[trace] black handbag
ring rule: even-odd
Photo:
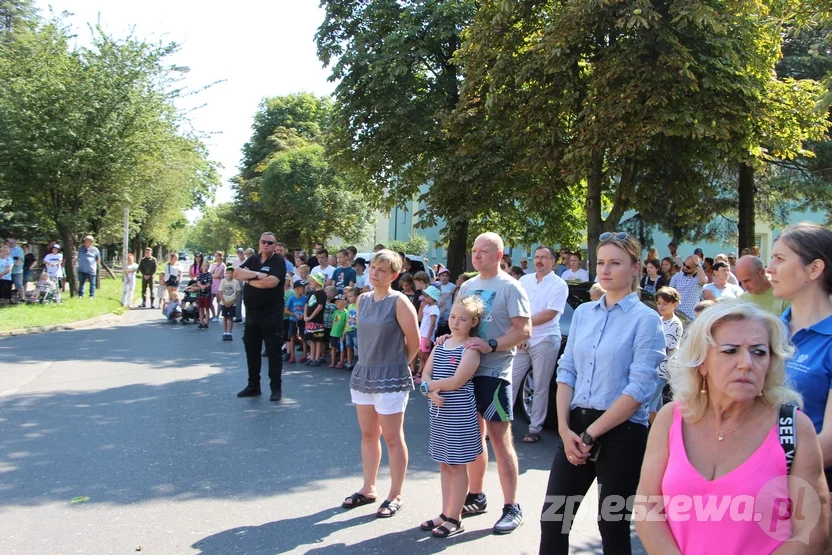
[[[165,283],[166,283],[167,286],[172,287],[178,287],[179,283],[179,277],[177,276],[171,276],[170,273],[170,264],[168,264],[168,274],[169,276]]]

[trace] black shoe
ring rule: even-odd
[[[237,397],[243,398],[248,397],[261,396],[261,390],[252,386],[248,386],[237,394]]]
[[[242,318],[234,318],[233,322],[234,321],[236,323],[242,323]]]
[[[487,512],[487,500],[484,493],[474,494],[469,493],[466,497],[462,512],[462,516],[470,516],[480,514]]]
[[[274,390],[271,392],[270,399],[268,399],[272,402],[277,402],[281,400],[282,398],[282,392],[279,390]]]
[[[140,304],[138,308],[146,308],[146,302],[145,304],[144,302]]]

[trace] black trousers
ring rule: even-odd
[[[145,279],[142,275],[142,288],[141,292],[142,298],[142,303],[145,304],[146,302],[146,292],[148,288],[150,292],[151,305],[154,301],[154,291],[153,286],[154,280],[154,276],[151,275],[149,279]]]
[[[600,453],[597,461],[575,466],[567,460],[562,441],[558,441],[550,473],[541,521],[541,538],[539,554],[557,554],[569,555],[569,532],[580,503],[574,501],[583,497],[597,477],[599,496],[599,526],[604,554],[631,554],[629,515],[632,510],[632,497],[636,492],[647,440],[648,427],[626,421],[597,439],[602,444]],[[591,424],[602,415],[604,411],[576,408],[570,413],[570,428],[579,435]],[[605,511],[604,500],[610,496],[617,496],[609,501]],[[605,517],[613,514],[613,518],[600,518],[603,512]],[[617,499],[627,500],[626,506]]]
[[[283,341],[282,340],[283,322],[281,306],[269,311],[255,310],[247,307],[243,341],[245,347],[248,370],[248,385],[255,388],[260,389],[260,381],[262,360],[261,345],[265,343],[269,368],[270,387],[272,391],[282,391],[282,373],[283,359],[281,350]]]

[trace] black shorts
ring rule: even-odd
[[[228,318],[236,318],[236,306],[232,305],[233,306],[227,306],[223,305],[221,308],[221,316]]]
[[[305,327],[305,332],[304,336],[306,340],[319,342],[321,343],[325,343],[326,339],[324,335],[324,330],[323,325],[318,323],[312,322],[306,322]]]
[[[332,328],[326,328],[325,326],[324,333],[324,342],[328,343],[330,339],[331,329]]]
[[[513,420],[512,391],[512,384],[504,379],[487,376],[475,376],[473,380],[475,397],[478,411],[485,420],[492,421],[501,421],[508,422]]]
[[[287,341],[294,335],[291,331],[292,328],[291,325],[292,322],[287,318],[283,318],[283,329],[284,333],[283,336],[285,341]]]
[[[330,340],[330,344],[334,351],[340,351],[341,342],[341,338],[337,337],[332,337],[331,335]]]
[[[304,334],[304,321],[293,321],[289,320],[288,323],[288,331],[286,336],[287,340],[293,337],[298,337],[303,338]]]

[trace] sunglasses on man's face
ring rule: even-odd
[[[276,242],[277,241],[262,240],[261,238],[260,242],[261,244],[270,246],[275,244]]]

